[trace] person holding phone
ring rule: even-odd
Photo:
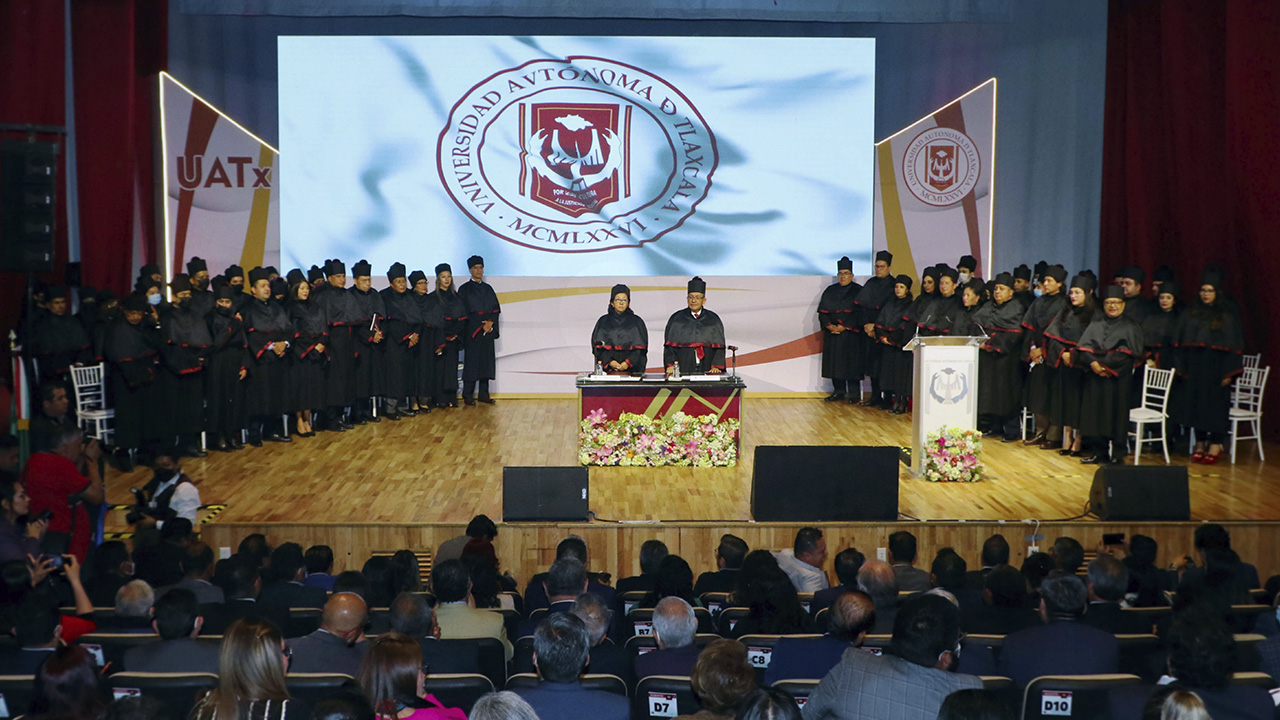
[[[79,427],[63,428],[51,437],[52,447],[31,456],[24,469],[22,478],[30,497],[28,512],[38,515],[48,509],[53,513],[42,541],[42,546],[46,554],[54,555],[73,554],[78,561],[84,562],[94,530],[87,504],[99,505],[105,501],[105,490],[98,463],[101,453],[97,440],[91,438],[87,444]],[[86,468],[87,476],[78,469],[82,466]]]
[[[48,519],[43,517],[33,518],[29,516],[30,500],[22,483],[10,473],[0,471],[0,564],[14,560],[25,560],[28,555],[36,556],[40,555],[40,544],[48,525]]]

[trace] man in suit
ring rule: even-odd
[[[436,598],[435,619],[440,631],[440,639],[494,638],[502,643],[506,660],[510,662],[514,649],[507,636],[503,616],[497,613],[476,608],[474,599],[471,593],[472,585],[466,568],[460,560],[448,560],[433,567],[431,573],[431,586]]]
[[[1208,556],[1211,550],[1231,550],[1230,536],[1224,527],[1218,524],[1204,524],[1196,528],[1194,535],[1194,547],[1199,560],[1199,567],[1193,566],[1185,556],[1177,565],[1181,573],[1179,586],[1187,585],[1202,580],[1208,565]],[[1233,565],[1232,572],[1237,587],[1246,590],[1262,587],[1256,567],[1251,564],[1240,561]]]
[[[700,595],[711,592],[733,592],[737,586],[740,568],[749,550],[747,543],[742,539],[731,534],[722,535],[716,552],[717,570],[703,573],[697,578],[694,589],[694,595]]]
[[[1049,553],[1054,559],[1058,569],[1071,574],[1079,574],[1080,570],[1084,563],[1084,549],[1079,541],[1070,537],[1064,536],[1056,539]]]
[[[868,632],[875,624],[875,609],[871,596],[857,589],[840,594],[830,606],[828,632],[821,637],[811,638],[781,637],[776,642],[765,677],[765,686],[771,686],[777,681],[787,679],[821,679],[839,662],[844,652],[851,647],[859,647]]]
[[[612,613],[597,596],[590,593],[582,593],[573,603],[570,612],[583,621],[591,644],[587,669],[591,674],[610,674],[621,678],[629,687],[633,687],[633,679],[630,655],[625,647],[613,643],[606,635],[612,619]]]
[[[252,617],[269,621],[284,631],[289,625],[288,607],[258,602],[261,589],[261,581],[256,563],[250,556],[236,555],[218,563],[214,573],[226,595],[226,602],[201,606],[201,615],[205,618],[202,633],[216,635],[222,635],[233,621],[246,617]]]
[[[937,554],[931,566],[930,581],[933,588],[941,588],[949,592],[956,598],[962,613],[981,607],[983,600],[981,592],[968,587],[966,583],[967,565],[964,559],[952,548],[943,548]]]
[[[340,593],[331,597],[325,604],[320,628],[305,636],[288,640],[286,644],[292,651],[292,659],[288,670],[293,673],[337,673],[356,676],[369,644],[365,636],[364,627],[368,617],[368,610],[363,599],[353,593]]]
[[[195,596],[199,604],[223,603],[225,599],[223,590],[212,584],[214,557],[212,549],[205,543],[197,541],[187,547],[186,554],[180,563],[185,577],[176,584],[159,590],[157,594],[162,595],[171,590],[179,588],[191,591]]]
[[[183,588],[172,588],[156,601],[154,608],[153,629],[162,640],[128,649],[124,656],[124,669],[131,672],[219,673],[219,647],[217,643],[197,641],[204,619],[198,615],[198,603],[195,593]]]
[[[876,634],[892,633],[898,608],[898,588],[896,578],[892,568],[886,563],[881,561],[866,561],[858,572],[858,587],[872,598],[875,608],[875,622],[872,632]]]
[[[542,595],[550,600],[545,617],[571,611],[573,603],[579,595],[589,590],[586,570],[582,562],[572,555],[555,560],[548,573],[544,574]],[[522,621],[518,627],[518,637],[533,635],[537,625],[533,618]],[[601,600],[611,604],[613,599],[606,600],[602,596]],[[527,596],[532,590],[526,590]]]
[[[1129,573],[1123,562],[1108,554],[1101,554],[1088,565],[1087,585],[1089,604],[1083,620],[1086,625],[1114,634],[1152,633],[1153,622],[1137,613],[1125,612],[1120,605],[1129,585]]]
[[[895,575],[897,587],[900,591],[915,592],[924,592],[932,588],[928,572],[914,567],[918,552],[916,538],[909,531],[899,531],[890,535],[888,542],[889,561]]]
[[[332,548],[326,545],[313,545],[307,549],[304,555],[304,561],[306,572],[303,584],[309,587],[318,588],[326,592],[332,592],[335,578],[332,573],[334,565],[334,557]]]
[[[641,575],[623,578],[617,582],[616,591],[619,595],[629,592],[652,592],[654,588],[659,566],[669,553],[667,546],[662,541],[654,539],[642,543],[639,556]]]
[[[981,591],[984,586],[984,581],[986,577],[995,566],[1009,563],[1010,553],[1010,547],[1008,542],[1000,533],[992,535],[984,541],[981,552],[982,569],[966,572],[966,584],[974,590]]]
[[[10,650],[0,653],[0,675],[33,675],[39,667],[61,644],[60,614],[55,603],[44,597],[37,597],[37,591],[28,593],[11,618],[13,625],[12,630],[19,647],[16,651]]]
[[[548,607],[550,603],[545,586],[549,572],[535,574],[527,585],[524,600],[524,611],[531,614],[536,609]],[[568,557],[576,558],[585,568],[588,562],[588,549],[584,540],[576,535],[569,535],[557,545],[556,560]],[[617,590],[605,584],[609,578],[603,574],[586,572],[587,576],[590,581],[588,591],[599,596],[609,607],[613,607]]]
[[[689,676],[701,650],[694,642],[697,629],[697,619],[691,606],[680,597],[668,596],[658,602],[653,614],[653,630],[658,649],[638,656],[635,660],[634,676],[637,682],[652,675]]]
[[[829,587],[829,581],[822,568],[828,556],[826,542],[820,529],[812,527],[804,527],[797,532],[792,548],[779,551],[775,554],[779,567],[787,574],[798,593],[813,593]]]
[[[1118,672],[1119,644],[1113,634],[1085,625],[1081,620],[1086,610],[1088,594],[1084,581],[1074,575],[1060,570],[1052,572],[1041,584],[1041,614],[1044,625],[1021,630],[1006,637],[999,659],[999,674],[1011,678],[1021,690],[1034,678],[1046,675],[1080,675]]]
[[[586,628],[581,619],[571,613],[555,613],[542,620],[538,625],[534,635],[535,663],[540,679],[536,687],[514,691],[528,702],[541,720],[577,720],[582,717],[597,720],[629,720],[630,704],[625,696],[604,691],[584,689],[578,680],[589,656],[589,641]]]
[[[858,573],[865,561],[865,556],[854,548],[846,548],[836,555],[834,562],[834,568],[839,584],[815,593],[810,605],[810,613],[815,616],[822,610],[831,606],[836,597],[842,594],[858,590],[857,577]]]
[[[967,609],[962,612],[962,626],[969,634],[986,634],[1007,635],[1026,628],[1039,626],[1041,622],[1038,611],[1031,607],[1027,579],[1021,572],[1009,565],[997,565],[986,574],[982,591],[983,603],[980,607]]]
[[[982,688],[981,678],[950,672],[959,654],[961,638],[958,609],[948,600],[938,595],[924,595],[906,602],[895,619],[891,651],[879,656],[854,648],[846,650],[840,662],[820,682],[803,708],[804,720],[871,718],[894,718],[900,720],[935,720],[946,696],[955,691]]]
[[[262,602],[290,608],[325,608],[327,597],[325,590],[303,584],[305,576],[305,562],[301,545],[290,542],[282,544],[273,550],[270,557],[270,572],[275,580],[263,589],[261,596]]]
[[[423,596],[404,591],[392,601],[388,618],[390,628],[417,639],[423,651],[423,663],[429,673],[481,673],[481,668],[478,646],[473,644],[458,645],[439,640],[439,628],[435,623],[432,609]]]
[[[144,580],[132,580],[117,591],[113,615],[94,617],[101,632],[150,634],[152,630],[152,610],[155,600],[155,592]]]
[[[461,559],[463,549],[470,540],[477,538],[484,538],[492,542],[496,538],[498,531],[495,523],[483,513],[472,518],[468,524],[464,534],[445,541],[438,548],[435,557],[435,562],[442,562],[452,559]]]

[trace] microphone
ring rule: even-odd
[[[738,347],[734,345],[727,345],[726,348],[731,351],[735,351],[739,348]]]

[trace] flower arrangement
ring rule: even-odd
[[[924,457],[921,474],[927,480],[933,482],[975,482],[981,480],[985,474],[980,459],[982,448],[982,434],[976,430],[951,427],[944,427],[928,434],[924,447]]]
[[[596,409],[580,422],[579,462],[584,465],[611,466],[669,466],[724,467],[736,465],[740,424],[738,419],[715,420],[714,416],[691,416],[679,411],[660,418],[651,418],[641,414],[623,413],[615,420],[607,420],[603,409]]]

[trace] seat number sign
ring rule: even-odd
[[[751,666],[755,668],[768,668],[770,663],[772,652],[772,648],[764,647],[748,647],[748,656]]]
[[[1072,715],[1072,692],[1044,690],[1041,697],[1041,716],[1059,716],[1068,717]]]
[[[677,717],[677,708],[676,695],[672,694],[656,692],[649,692],[648,697],[649,717]]]

